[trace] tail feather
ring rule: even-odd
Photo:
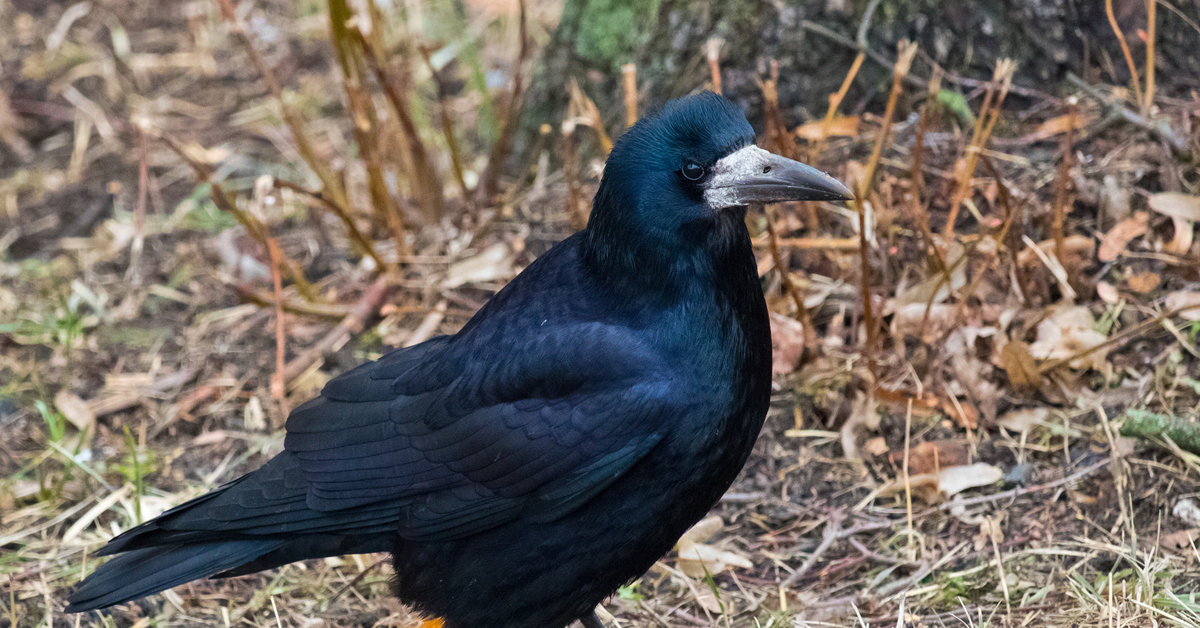
[[[140,598],[190,581],[233,570],[274,551],[287,542],[279,539],[243,540],[137,549],[120,555],[108,561],[81,582],[68,599],[69,604],[66,611],[72,613],[98,609]]]

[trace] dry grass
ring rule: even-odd
[[[286,410],[312,396],[329,377],[389,349],[455,330],[503,283],[583,220],[602,154],[581,154],[579,135],[608,139],[594,104],[577,88],[569,121],[544,133],[518,181],[500,177],[534,52],[554,17],[542,4],[471,3],[454,50],[445,48],[444,3],[423,3],[427,15],[375,13],[331,31],[325,6],[298,9],[286,3],[172,2],[150,9],[128,0],[107,1],[15,15],[0,58],[22,85],[0,101],[2,236],[0,277],[0,626],[417,626],[417,620],[389,596],[388,564],[376,555],[314,561],[240,579],[198,582],[98,615],[64,616],[64,591],[94,564],[91,553],[118,532],[255,467],[281,448]],[[840,115],[843,88],[824,117],[800,127],[772,97],[779,76],[763,78],[770,148],[800,154],[861,190],[855,209],[819,204],[777,207],[750,221],[775,327],[777,386],[767,427],[744,474],[714,513],[721,518],[605,605],[624,626],[1200,626],[1198,520],[1178,515],[1200,486],[1200,458],[1168,439],[1145,444],[1120,437],[1124,410],[1142,407],[1194,421],[1200,406],[1200,322],[1185,307],[1198,292],[1200,245],[1182,235],[1196,227],[1186,201],[1147,203],[1158,191],[1197,196],[1195,103],[1161,97],[1168,78],[1145,71],[1134,102],[1116,88],[1085,86],[1076,100],[1005,97],[1011,68],[998,68],[993,82],[961,96],[942,89],[936,71],[906,48],[895,68],[930,88],[915,92],[898,77],[885,116]],[[507,62],[499,89],[460,79],[495,70],[487,60]],[[637,116],[636,68],[626,68],[625,118]],[[720,86],[720,41],[697,53]],[[951,469],[971,488],[951,489]]]

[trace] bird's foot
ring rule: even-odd
[[[601,606],[597,606],[594,612],[581,618],[580,621],[584,628],[619,628],[614,616]]]

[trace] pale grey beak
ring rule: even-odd
[[[807,165],[769,152],[750,144],[719,160],[712,166],[711,177],[705,187],[704,198],[709,207],[716,209],[750,204],[788,201],[851,200],[855,197],[847,187],[832,177]]]

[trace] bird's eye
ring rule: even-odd
[[[691,181],[697,181],[704,177],[706,168],[694,162],[686,162],[681,170],[682,175],[687,179]]]

